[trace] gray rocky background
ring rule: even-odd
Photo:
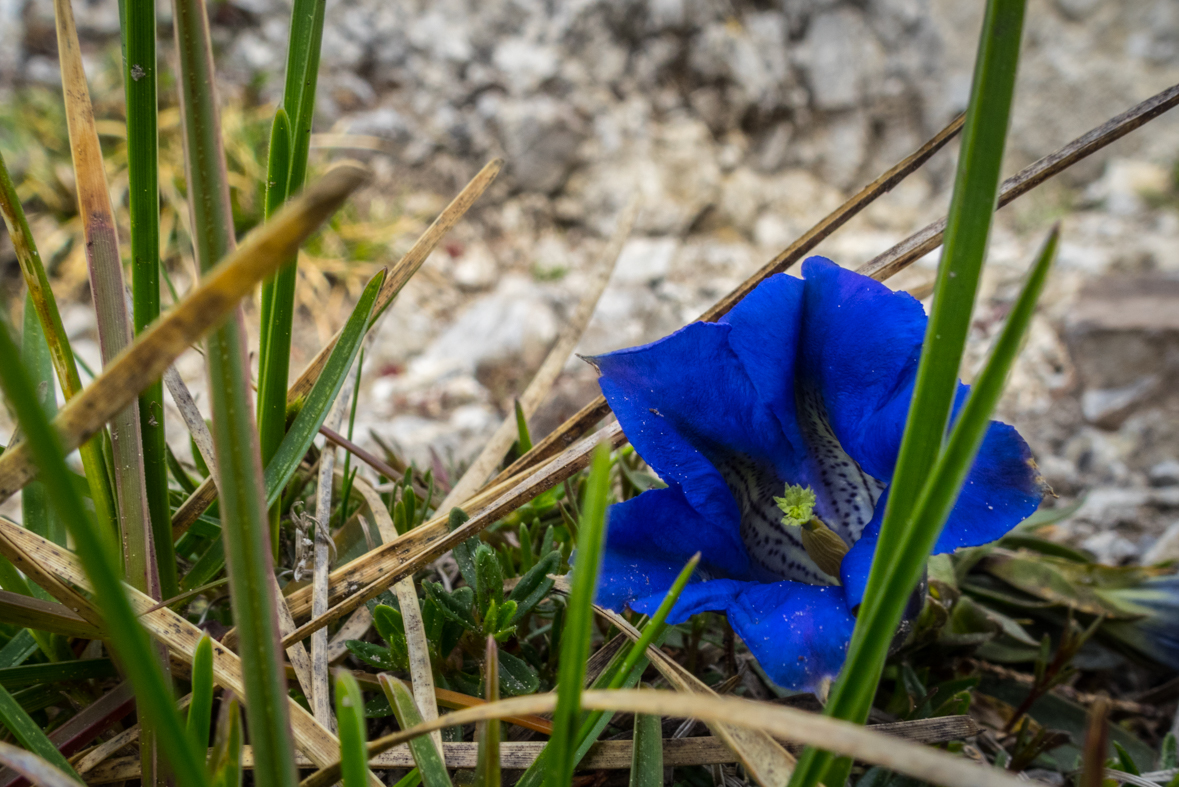
[[[380,173],[381,187],[437,209],[493,155],[509,162],[503,176],[391,308],[370,351],[356,433],[379,432],[419,460],[465,460],[509,409],[583,290],[622,209],[637,194],[643,210],[579,351],[596,352],[653,340],[694,318],[862,184],[915,148],[965,106],[982,5],[978,0],[572,0],[563,3],[534,0],[328,0],[317,131],[379,137],[381,152],[362,153]],[[1063,220],[1061,259],[1001,413],[1023,430],[1062,501],[1086,500],[1057,532],[1108,561],[1179,558],[1179,206],[1173,172],[1179,152],[1179,115],[1172,112],[999,214],[972,341],[969,371],[977,368],[1019,286],[1021,276],[1051,222]],[[1012,172],[1179,79],[1179,3],[1174,0],[1031,0],[1007,169]],[[290,7],[281,0],[238,0],[211,4],[222,95],[278,101]],[[818,250],[846,266],[855,267],[945,212],[955,155],[947,150]],[[50,0],[0,0],[0,85],[56,80]],[[548,431],[598,392],[590,369],[574,358],[532,428]],[[111,40],[119,33],[116,0],[75,0],[79,23],[88,42]],[[899,288],[922,288],[932,280],[935,253],[889,283]],[[315,349],[315,337],[304,337],[294,369]],[[199,390],[200,358],[182,364]],[[80,308],[78,339],[90,331]]]

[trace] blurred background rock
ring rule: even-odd
[[[579,351],[598,352],[652,340],[693,319],[853,191],[922,143],[965,106],[982,4],[965,0],[580,0],[567,2],[328,0],[313,159],[364,157],[379,173],[378,185],[310,246],[300,274],[301,319],[292,369],[297,370],[337,326],[375,266],[394,262],[457,189],[493,155],[507,159],[505,173],[404,291],[368,352],[356,434],[362,443],[373,429],[420,462],[463,463],[511,406],[580,295],[623,207],[638,193],[643,210]],[[1171,113],[1127,137],[999,214],[971,346],[971,368],[977,367],[1015,294],[1023,271],[1051,221],[1065,222],[1060,263],[1001,412],[1024,431],[1061,500],[1089,497],[1056,534],[1110,561],[1179,558],[1179,114]],[[1173,0],[1031,0],[1007,168],[1010,173],[1179,79],[1179,4]],[[96,366],[97,350],[76,234],[50,0],[0,0],[0,147],[20,175],[44,257],[52,260],[78,351]],[[289,5],[281,0],[238,0],[210,4],[239,231],[256,224],[269,121],[282,84]],[[945,212],[955,162],[950,149],[818,249],[844,266],[855,267]],[[75,0],[116,196],[124,188],[117,0]],[[173,109],[162,116],[166,262],[179,292],[190,282],[178,140]],[[532,428],[543,435],[597,392],[592,370],[574,358]],[[921,291],[932,279],[936,253],[889,283]],[[160,3],[162,65],[170,64],[169,3]],[[202,359],[190,352],[180,367],[199,393]],[[15,264],[5,239],[0,249],[6,285],[15,288]],[[160,101],[174,107],[171,84],[164,79]],[[180,426],[171,431],[177,450],[188,453]]]

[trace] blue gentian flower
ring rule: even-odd
[[[652,614],[691,554],[703,554],[695,579],[685,589],[668,620],[675,625],[702,611],[723,612],[770,677],[784,688],[813,690],[840,671],[865,586],[913,390],[927,318],[918,300],[815,256],[803,265],[804,279],[778,274],[763,282],[718,323],[694,323],[655,343],[593,357],[605,396],[638,454],[668,484],[611,507],[598,599],[604,606]],[[994,421],[934,551],[941,553],[994,541],[1033,512],[1042,498],[1040,480],[1026,444],[1013,427]],[[839,547],[835,555],[816,547],[815,530]]]

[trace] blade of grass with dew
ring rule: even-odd
[[[70,0],[54,0],[55,25],[64,93],[66,121],[77,188],[78,205],[85,242],[91,290],[96,313],[99,342],[104,368],[132,341],[131,323],[126,306],[123,272],[116,227],[97,130],[82,61],[80,46]],[[146,493],[138,402],[133,401],[110,420],[111,454],[125,575],[134,586],[158,598],[160,590]]]
[[[429,736],[415,738],[408,743],[415,762],[426,787],[453,787],[441,754]],[[400,680],[383,672],[378,678],[401,729],[408,730],[422,725],[422,719],[409,688]]]
[[[346,670],[340,670],[337,677],[335,690],[336,710],[340,743],[340,755],[343,787],[367,787],[366,723],[363,698],[359,685],[353,675]]]
[[[633,756],[629,783],[630,787],[662,787],[664,782],[662,729],[660,717],[648,714],[635,715],[634,731]]]
[[[0,316],[0,387],[26,435],[53,503],[71,532],[79,557],[94,588],[112,647],[125,667],[134,687],[139,709],[153,723],[159,744],[174,768],[177,781],[182,787],[204,787],[203,771],[176,712],[169,683],[160,667],[152,644],[137,620],[107,552],[101,542],[68,470],[57,436],[40,407],[34,389],[18,359],[19,355],[12,341],[6,316]]]
[[[497,719],[479,723],[476,728],[476,737],[478,744],[478,759],[475,782],[478,787],[501,787],[500,745],[501,737],[501,724]],[[499,700],[499,674],[498,647],[493,636],[488,635],[486,642],[483,679],[485,688],[485,698],[490,704]]]
[[[159,246],[158,104],[157,99],[156,10],[154,0],[119,0],[123,50],[123,71],[126,105],[128,168],[128,189],[134,334],[140,335],[160,315]],[[158,379],[139,394],[139,411],[142,440],[144,481],[154,543],[161,596],[167,598],[177,594],[177,572],[170,526],[162,383]]]
[[[188,710],[186,729],[195,751],[202,752],[207,749],[212,712],[214,685],[212,641],[206,634],[200,642],[194,652],[191,673],[191,699]]]
[[[561,643],[560,661],[558,670],[557,703],[553,718],[553,734],[546,749],[551,750],[547,784],[551,787],[568,787],[572,779],[581,708],[580,697],[585,678],[592,631],[592,606],[604,543],[609,487],[610,447],[604,443],[595,449],[585,490],[585,498],[578,536],[577,554]]]
[[[0,153],[0,211],[3,215],[29,295],[44,332],[58,380],[67,402],[81,391],[82,386],[74,355],[27,220],[3,158]],[[97,522],[105,546],[112,555],[117,554],[117,532],[113,488],[102,457],[101,437],[95,436],[78,447],[95,509]]]
[[[957,386],[958,375],[991,226],[1014,89],[1026,0],[988,0],[980,37],[970,102],[966,115],[958,170],[947,223],[946,241],[904,435],[890,489],[877,550],[841,677],[837,680],[824,712],[828,715],[860,723],[866,720],[884,664],[891,636],[869,639],[868,632],[898,624],[912,587],[893,597],[882,596],[894,572],[912,576],[914,585],[925,557],[907,565],[900,562],[914,540],[922,538],[921,528],[940,530],[942,522],[915,522],[911,517],[923,487],[941,451]],[[850,760],[844,759],[832,768],[832,755],[809,748],[801,757],[791,780],[791,787],[812,787],[821,780],[842,785],[849,774]]]
[[[248,729],[256,760],[255,778],[261,787],[292,787],[298,781],[280,638],[272,552],[258,438],[254,419],[244,321],[240,307],[229,321],[208,338],[206,355],[219,479],[219,501],[231,601],[243,671]],[[235,242],[223,146],[221,137],[207,9],[203,0],[176,0],[174,26],[177,52],[194,254],[201,276],[207,275],[219,259],[232,252]]]

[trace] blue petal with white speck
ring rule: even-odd
[[[598,600],[611,608],[653,612],[689,556],[702,552],[701,567],[672,612],[673,623],[701,611],[723,612],[772,680],[789,689],[813,689],[839,672],[854,623],[852,611],[861,599],[910,401],[927,318],[917,300],[814,256],[803,265],[803,280],[781,274],[767,279],[718,323],[696,323],[652,344],[596,357],[602,390],[636,450],[668,486],[611,507]],[[937,545],[940,552],[997,539],[1036,509],[1043,493],[1027,446],[1012,427],[994,422]],[[816,494],[815,512],[850,548],[837,578],[822,572],[804,549],[797,533],[780,525],[781,514],[773,500],[788,485],[809,486]]]

